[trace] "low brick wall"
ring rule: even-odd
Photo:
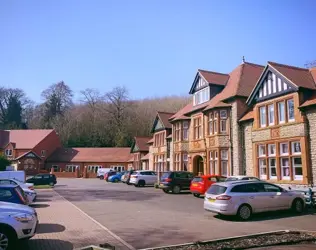
[[[89,172],[88,172],[86,176],[86,178],[96,178],[97,177],[97,173]]]
[[[77,178],[77,176],[75,172],[54,172],[53,174],[58,178]]]

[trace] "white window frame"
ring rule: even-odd
[[[185,141],[189,139],[189,122],[187,121],[183,121],[183,122],[182,126],[183,124],[182,135],[184,141],[185,139]]]
[[[280,78],[276,78],[278,79],[278,92],[282,91],[282,80]]]
[[[268,156],[276,156],[276,144],[268,144]],[[274,148],[274,153],[271,153],[271,148]]]
[[[280,146],[280,156],[288,156],[289,154],[289,146],[287,142],[284,142],[279,144]],[[287,145],[287,152],[283,152],[283,148],[282,145]]]
[[[226,176],[228,176],[228,161],[226,160],[222,160],[221,163],[221,175]],[[226,167],[224,169],[223,164],[224,165],[223,163],[227,164],[226,165]],[[225,172],[222,170],[225,169],[225,171]]]
[[[267,81],[264,81],[263,86],[263,96],[267,96]]]
[[[281,174],[281,179],[284,180],[290,180],[291,176],[290,175],[290,158],[288,157],[280,157]],[[289,170],[289,176],[287,176],[283,175],[283,170],[284,168],[288,168]],[[288,161],[288,166],[283,165],[282,162],[283,159],[287,159]]]
[[[267,122],[266,119],[266,106],[263,106],[259,108],[260,120],[260,127],[262,128],[266,127]],[[263,118],[265,119],[262,119]]]
[[[303,173],[302,174],[302,175],[296,175],[296,168],[297,168],[294,162],[296,161],[294,160],[299,158],[301,159],[301,163],[300,167],[302,170],[302,172],[303,172],[302,159],[302,157],[300,156],[295,156],[291,158],[292,160],[292,166],[293,176],[294,180],[303,180],[303,174]]]
[[[291,147],[292,155],[301,155],[301,144],[300,141],[293,141],[295,142],[291,142]],[[299,145],[299,149],[300,151],[298,152],[296,152],[296,148],[294,147],[297,145]]]
[[[267,174],[261,174],[261,170],[265,168],[265,173],[267,173],[267,159],[265,158],[259,158],[259,172],[260,179],[267,179]],[[265,165],[261,165],[260,163],[263,162],[265,162]]]
[[[65,171],[68,172],[75,172],[77,167],[79,166],[77,165],[66,165],[66,167]],[[70,168],[72,171],[69,171]]]
[[[285,103],[286,102],[282,101],[277,103],[278,109],[278,120],[279,124],[284,124],[286,120],[286,116]],[[283,112],[283,120],[281,120],[282,116],[281,118],[281,111],[280,113],[281,107],[280,109],[280,104],[283,104],[283,110],[282,108]]]
[[[272,158],[268,158],[269,164],[269,175],[270,177],[268,178],[273,179],[277,179],[277,174],[278,176],[277,171],[277,159],[274,157],[270,157]],[[271,172],[272,167],[271,166],[271,161],[274,160],[275,164],[276,165],[272,168],[275,168],[276,172],[276,176],[272,176],[272,170]]]
[[[295,120],[295,112],[294,105],[294,101],[293,99],[289,99],[288,101],[287,99],[287,114],[288,122],[294,122]],[[291,119],[290,116],[289,102],[292,102],[293,104],[293,116]]]
[[[274,125],[275,123],[275,116],[274,118],[275,113],[274,108],[274,104],[270,104],[269,106],[268,104],[268,122],[269,126]],[[272,114],[272,121],[270,118],[271,112]],[[269,108],[273,107],[272,108],[272,109]]]
[[[227,110],[221,110],[220,113],[220,119],[227,119]]]
[[[208,87],[206,87],[200,90],[195,93],[194,92],[193,98],[194,106],[204,103],[208,101],[209,101],[210,97],[210,88]]]
[[[224,160],[228,160],[228,150],[227,149],[223,149],[222,151],[221,149],[221,159]],[[223,157],[224,154],[222,153],[225,152],[226,156],[227,157]]]
[[[13,152],[13,150],[11,149],[6,149],[5,151],[5,155],[8,156],[12,156]]]
[[[213,113],[209,113],[209,117],[208,115],[209,120],[208,121],[208,125],[209,135],[212,135],[213,133]]]
[[[272,74],[273,81],[272,86],[273,84],[273,93],[276,93],[277,91],[277,90],[276,75],[274,74]]]
[[[272,76],[270,73],[268,80],[268,95],[271,95],[272,91]]]
[[[266,145],[265,144],[261,144],[259,145],[258,146],[258,156],[261,157],[265,157],[267,154],[266,149]],[[264,150],[262,154],[261,155],[261,151],[262,147]]]

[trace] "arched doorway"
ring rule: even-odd
[[[193,171],[194,175],[199,175],[199,173],[202,173],[203,175],[204,170],[204,166],[203,157],[199,155],[198,155],[194,157],[193,162]]]

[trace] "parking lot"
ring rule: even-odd
[[[211,213],[204,211],[203,206],[203,199],[193,197],[190,193],[184,193],[179,195],[167,194],[152,187],[138,188],[120,183],[109,183],[96,179],[66,179],[58,178],[58,184],[54,189],[57,193],[69,201],[85,213],[119,237],[137,249],[142,248],[159,246],[226,237],[278,230],[289,229],[316,230],[316,216],[310,211],[300,216],[296,216],[289,212],[281,212],[258,215],[248,222],[239,222],[229,218],[221,219]]]

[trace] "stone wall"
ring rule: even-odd
[[[306,114],[308,124],[307,125],[308,130],[309,134],[308,141],[311,159],[310,160],[311,170],[312,180],[315,185],[316,179],[316,110],[315,108],[311,108],[305,112]]]
[[[169,160],[170,164],[169,162],[170,166],[169,164],[170,168],[170,171],[174,171],[174,157],[173,159],[174,155],[174,148],[173,144],[174,145],[172,141],[170,143],[170,155]]]
[[[254,175],[253,162],[253,154],[252,135],[252,129],[253,123],[252,121],[248,121],[243,123],[242,124],[242,132],[243,136],[242,145],[242,152],[243,160],[242,164],[244,167],[245,173],[242,173],[246,175],[252,176]]]

